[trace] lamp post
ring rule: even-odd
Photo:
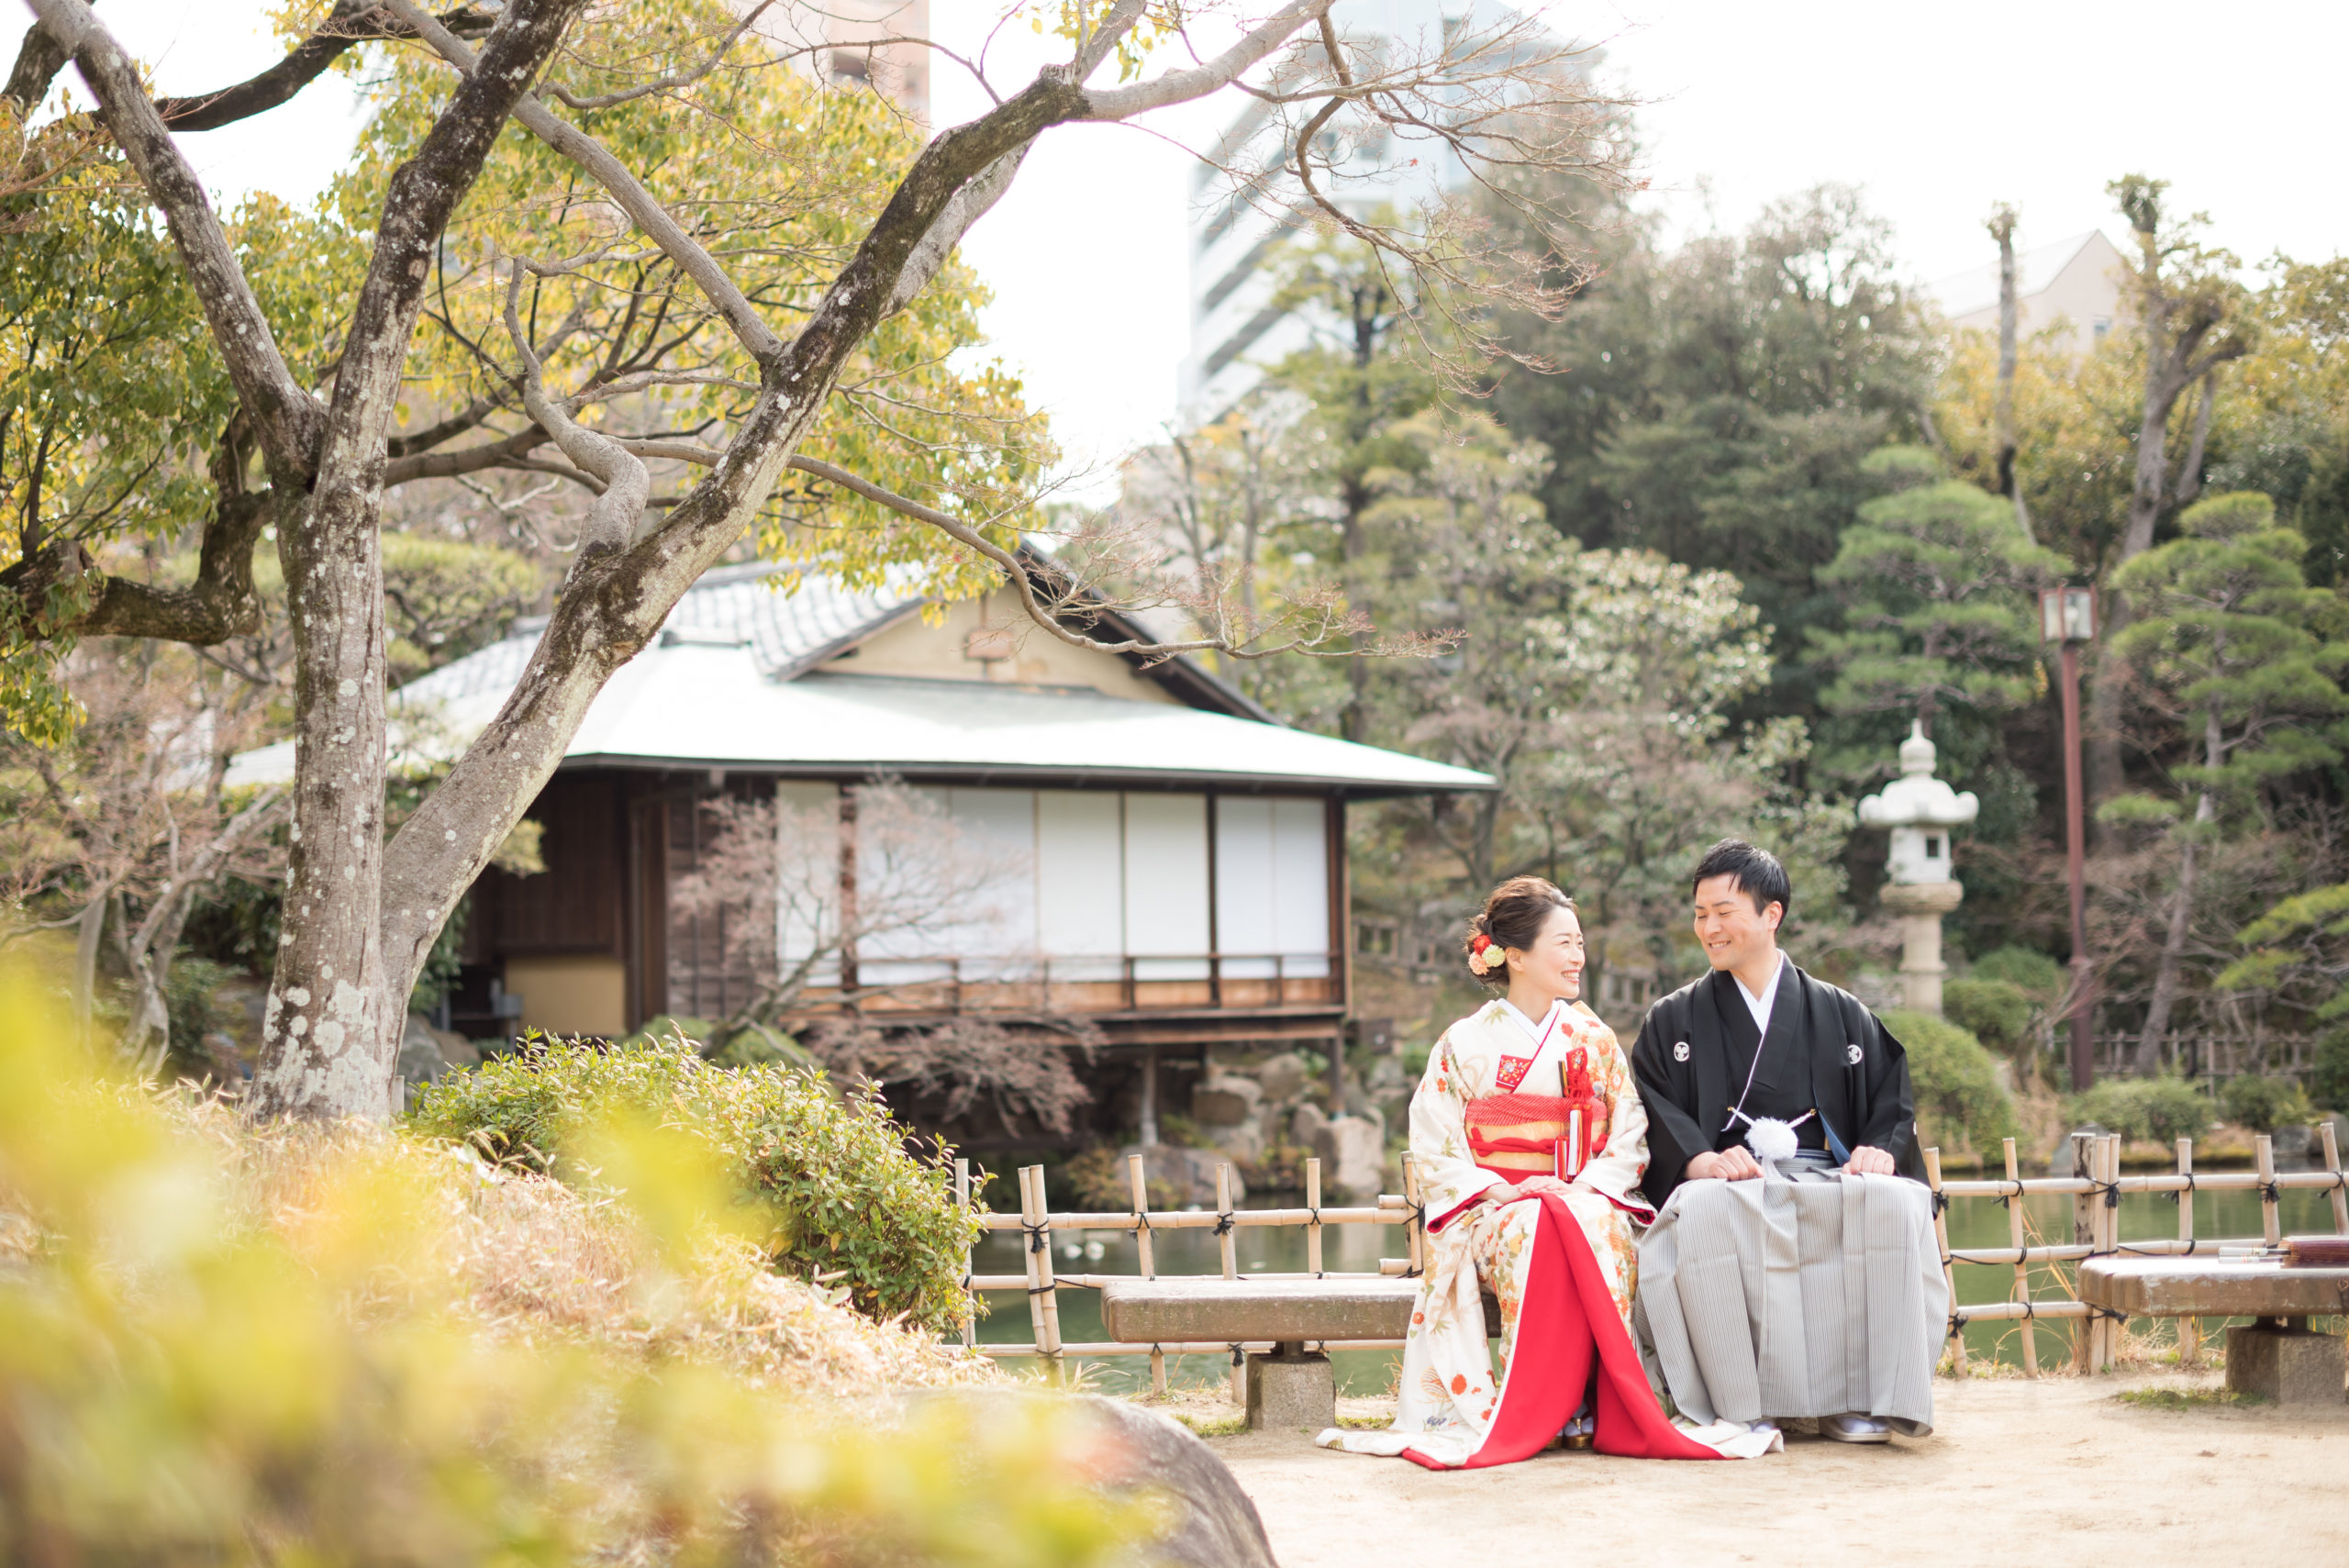
[[[2060,646],[2060,696],[2063,722],[2063,753],[2066,809],[2066,833],[2073,973],[2069,1065],[2072,1088],[2076,1094],[2091,1087],[2094,1075],[2092,1050],[2092,963],[2088,955],[2085,921],[2085,837],[2077,648],[2096,636],[2096,606],[2093,589],[2069,586],[2042,592],[2043,643],[2054,642]]]

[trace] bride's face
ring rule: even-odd
[[[1513,989],[1528,985],[1549,996],[1568,1000],[1578,998],[1586,959],[1584,936],[1577,915],[1572,909],[1554,907],[1531,949],[1507,949]]]

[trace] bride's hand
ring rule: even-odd
[[[1544,1193],[1553,1193],[1563,1197],[1571,1192],[1571,1184],[1553,1175],[1530,1175],[1514,1185],[1493,1189],[1491,1195],[1495,1202],[1506,1203]]]

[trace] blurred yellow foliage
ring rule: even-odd
[[[0,1559],[17,1564],[104,1562],[434,1563],[696,1562],[1076,1564],[1104,1562],[1160,1520],[1157,1509],[1091,1490],[1098,1440],[1050,1401],[897,1399],[908,1388],[998,1381],[983,1362],[847,1311],[829,1292],[768,1273],[754,1240],[763,1226],[698,1144],[615,1111],[593,1137],[594,1195],[490,1167],[462,1150],[372,1128],[249,1128],[221,1106],[112,1080],[77,1051],[27,976],[0,973]]]

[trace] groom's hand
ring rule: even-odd
[[[1848,1162],[1842,1168],[1846,1173],[1891,1175],[1897,1173],[1894,1159],[1888,1152],[1870,1146],[1859,1146],[1853,1149]]]
[[[1721,1179],[1734,1181],[1758,1178],[1763,1174],[1759,1165],[1744,1146],[1733,1146],[1726,1151],[1699,1154],[1689,1161],[1683,1172],[1686,1180]]]

